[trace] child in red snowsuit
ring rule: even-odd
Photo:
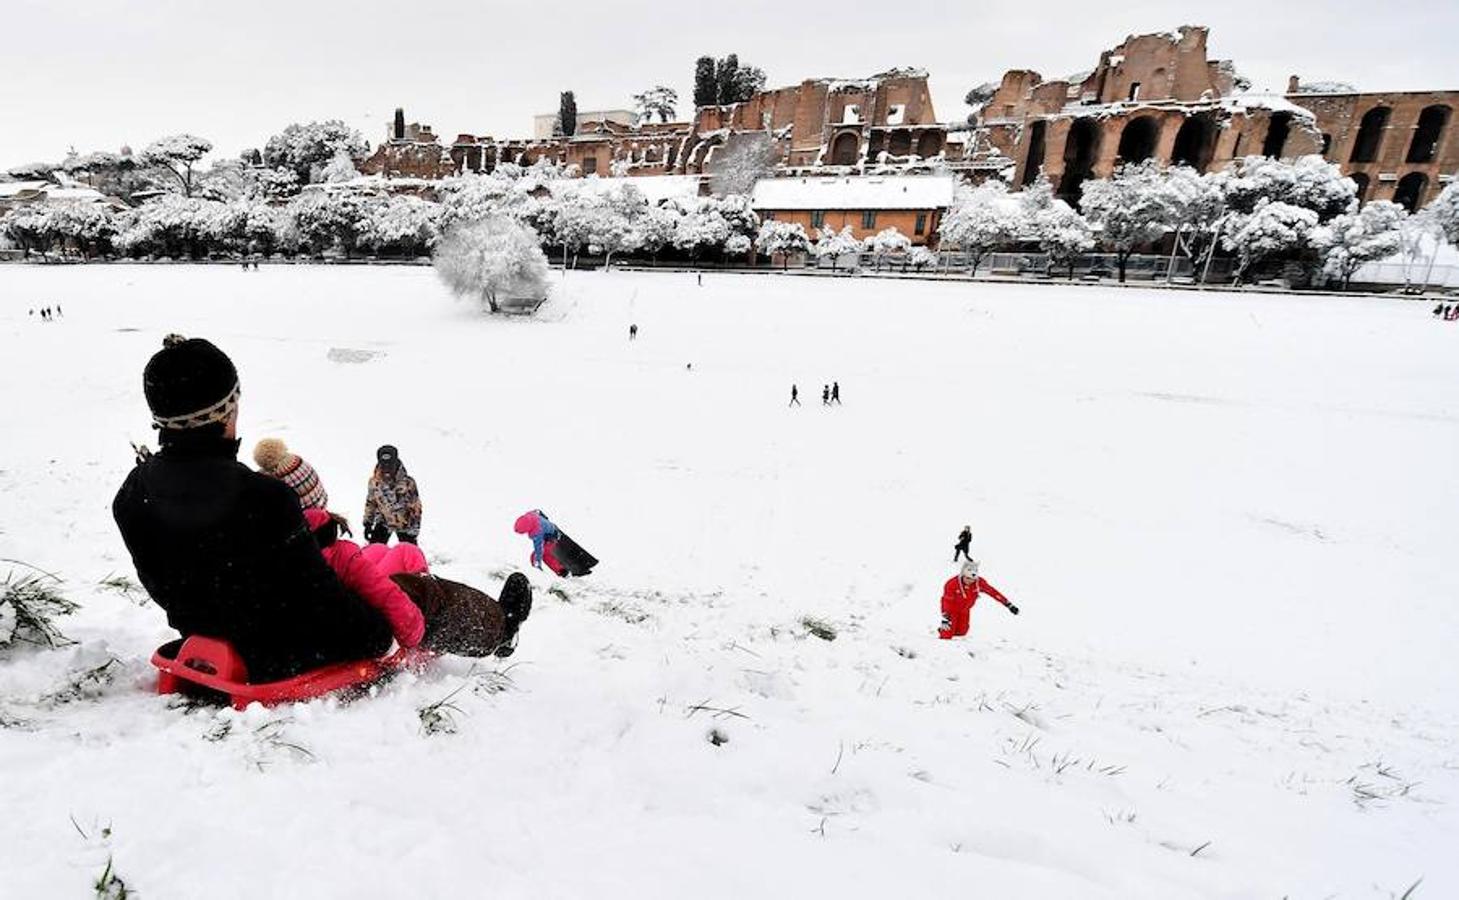
[[[1018,615],[1019,609],[989,583],[979,577],[979,564],[971,559],[964,563],[960,573],[946,582],[941,602],[942,608],[942,621],[938,634],[941,639],[950,639],[955,636],[963,636],[968,634],[971,610],[981,593],[986,593],[1003,605],[1013,614]]]

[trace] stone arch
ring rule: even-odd
[[[1411,172],[1399,180],[1393,196],[1394,202],[1402,206],[1410,213],[1416,212],[1421,206],[1428,179],[1424,173],[1418,172]]]
[[[1189,117],[1183,122],[1176,136],[1171,160],[1173,164],[1189,166],[1199,172],[1205,172],[1213,157],[1216,132],[1215,123],[1210,117],[1202,115]]]
[[[1421,111],[1411,144],[1407,154],[1406,163],[1426,163],[1431,162],[1436,158],[1438,146],[1450,117],[1451,111],[1449,107],[1444,105],[1431,105]]]
[[[1027,151],[1021,184],[1025,186],[1034,182],[1040,174],[1045,154],[1045,138],[1047,125],[1045,121],[1040,120],[1033,123],[1031,128],[1027,145]]]
[[[1155,119],[1149,116],[1140,116],[1128,121],[1122,130],[1118,150],[1118,156],[1121,163],[1140,163],[1155,156],[1159,130]]]
[[[860,146],[859,136],[853,132],[843,132],[834,138],[831,145],[831,164],[841,166],[851,166],[856,164]]]
[[[1277,159],[1281,158],[1290,133],[1291,122],[1293,117],[1291,112],[1281,111],[1272,114],[1269,119],[1267,132],[1263,143],[1262,156]]]
[[[944,144],[943,136],[940,131],[932,130],[922,133],[917,142],[917,155],[923,158],[935,157],[942,152]]]
[[[1098,154],[1101,137],[1100,127],[1091,118],[1081,117],[1074,120],[1067,136],[1064,151],[1064,170],[1058,190],[1058,195],[1072,204],[1078,204],[1082,183],[1093,176],[1093,167]]]
[[[1366,201],[1366,197],[1370,182],[1369,176],[1363,173],[1355,173],[1349,177],[1354,181],[1356,188],[1356,199],[1361,203]]]
[[[1371,109],[1362,117],[1357,135],[1355,139],[1349,161],[1355,163],[1373,162],[1378,156],[1391,111],[1389,107],[1379,106]]]
[[[909,130],[899,129],[890,134],[888,142],[888,152],[894,156],[908,156],[912,151],[912,136]]]

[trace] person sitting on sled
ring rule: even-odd
[[[941,639],[949,639],[966,635],[969,629],[971,610],[981,593],[986,593],[1007,608],[1012,614],[1017,615],[1019,611],[1005,596],[979,575],[979,563],[975,560],[969,559],[963,563],[959,574],[946,581],[941,601],[942,619],[938,634]]]
[[[242,658],[253,682],[281,680],[328,664],[380,657],[390,650],[394,637],[389,619],[345,586],[326,561],[305,522],[296,493],[280,480],[248,469],[237,460],[240,380],[231,359],[209,341],[170,335],[143,371],[143,389],[162,448],[157,453],[142,453],[113,500],[113,514],[143,586],[183,637],[206,636],[228,641]],[[419,609],[425,624],[422,647],[433,652],[483,656],[510,645],[530,609],[530,586],[519,573],[505,585],[500,602],[476,590],[422,574],[395,576],[395,581]]]

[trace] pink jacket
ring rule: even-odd
[[[347,588],[385,616],[398,643],[407,649],[418,646],[425,632],[424,618],[419,608],[387,575],[404,571],[425,572],[425,561],[418,548],[407,544],[419,559],[417,568],[413,558],[406,558],[407,554],[382,556],[378,553],[368,554],[352,541],[339,539],[320,549],[324,558]],[[329,521],[328,513],[316,508],[304,510],[306,521],[314,531]],[[380,557],[383,565],[377,566],[370,556]]]

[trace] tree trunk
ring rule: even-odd
[[[1121,284],[1125,283],[1126,279],[1126,272],[1127,262],[1129,257],[1129,253],[1118,253],[1117,257],[1118,279]]]

